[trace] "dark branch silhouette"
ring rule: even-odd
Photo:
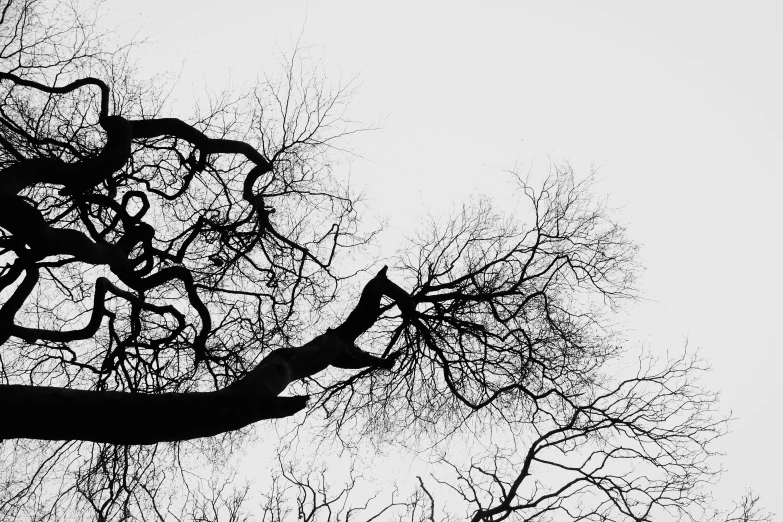
[[[252,91],[220,94],[189,115],[172,114],[159,81],[136,77],[124,48],[106,52],[92,20],[69,3],[23,0],[4,3],[0,15],[0,440],[0,519],[243,520],[252,491],[225,478],[232,450],[247,440],[252,424],[273,433],[269,420],[296,416],[297,428],[279,437],[304,437],[308,428],[352,457],[362,445],[430,455],[430,466],[407,496],[395,488],[358,502],[352,493],[361,478],[353,467],[342,489],[315,467],[302,471],[283,461],[260,507],[265,520],[340,518],[434,520],[658,520],[665,515],[689,519],[752,521],[767,518],[750,493],[730,512],[712,513],[704,487],[718,475],[710,460],[712,441],[725,431],[725,420],[715,414],[716,397],[695,382],[705,366],[695,357],[639,357],[637,372],[621,373],[627,347],[613,331],[614,311],[635,293],[637,248],[591,192],[590,178],[579,181],[567,165],[556,165],[539,183],[514,175],[519,206],[506,215],[479,197],[410,233],[398,256],[377,272],[356,264],[356,250],[375,239],[357,214],[358,199],[331,166],[341,139],[357,130],[344,115],[348,89],[306,72],[297,50],[277,78],[265,78]],[[215,471],[204,478],[189,470],[202,456]]]

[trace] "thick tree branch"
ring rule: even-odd
[[[13,74],[6,72],[0,72],[0,79],[10,80],[19,85],[34,88],[38,90],[52,94],[64,94],[85,86],[90,85],[97,86],[101,92],[101,105],[100,114],[101,118],[108,116],[108,106],[110,91],[106,83],[99,79],[91,77],[82,78],[64,86],[58,87],[52,87],[33,81],[21,78]]]
[[[106,391],[90,391],[36,386],[0,385],[0,439],[25,438],[48,440],[80,440],[128,445],[147,444],[207,437],[238,429],[260,420],[290,416],[306,407],[307,396],[281,397],[248,393],[245,389],[234,388],[202,393],[170,393],[157,395]]]
[[[170,136],[185,140],[192,144],[206,154],[242,154],[265,172],[271,171],[271,164],[263,155],[250,145],[245,142],[227,139],[216,139],[210,138],[190,125],[177,118],[162,118],[146,120],[135,120],[129,122],[132,128],[132,136],[135,140],[160,136]]]
[[[240,428],[260,420],[290,416],[304,408],[308,400],[307,396],[281,397],[277,396],[292,382],[319,373],[331,365],[346,368],[380,367],[390,369],[397,356],[382,359],[365,352],[354,345],[354,339],[370,327],[380,314],[380,289],[389,283],[385,268],[367,284],[357,305],[343,324],[320,335],[302,346],[274,350],[245,377],[230,387],[215,392],[152,394],[79,390],[48,387],[9,385],[0,386],[0,438],[30,438],[48,440],[84,440],[117,444],[146,444],[211,436]],[[89,337],[97,327],[103,314],[105,294],[108,289],[127,299],[136,300],[134,296],[115,287],[102,277],[97,284],[93,315],[87,327],[71,332],[49,332],[13,327],[13,333],[64,340]],[[157,312],[174,312],[168,307],[158,307]]]

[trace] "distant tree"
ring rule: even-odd
[[[372,241],[375,233],[362,230],[353,193],[333,175],[327,155],[335,140],[352,131],[341,122],[347,91],[329,88],[294,56],[281,77],[263,82],[252,92],[217,97],[206,112],[171,118],[156,85],[136,78],[125,48],[106,53],[91,21],[70,4],[5,1],[0,22],[0,356],[1,520],[59,520],[65,518],[243,520],[247,487],[223,494],[229,482],[201,481],[195,490],[185,477],[194,447],[216,464],[251,435],[248,425],[296,415],[351,446],[366,441],[428,444],[437,450],[437,476],[419,478],[415,496],[401,500],[394,492],[381,509],[344,504],[355,477],[334,497],[322,475],[317,481],[285,464],[261,508],[264,519],[375,516],[406,516],[428,521],[457,515],[474,520],[653,520],[665,514],[680,518],[707,506],[703,486],[715,476],[706,458],[725,422],[713,415],[715,396],[696,386],[695,377],[703,367],[696,358],[642,358],[629,374],[619,373],[624,351],[609,329],[614,308],[633,295],[636,247],[569,168],[556,168],[539,187],[517,178],[523,208],[505,217],[483,199],[464,206],[443,223],[431,221],[392,264],[375,271],[348,269],[347,253]],[[466,459],[453,443],[467,440],[477,449]],[[296,508],[285,508],[288,490],[299,492]],[[750,499],[742,505],[747,521],[755,517]],[[350,291],[353,280],[364,283],[358,300]],[[184,489],[169,489],[178,472]]]

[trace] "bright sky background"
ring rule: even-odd
[[[737,499],[747,487],[759,492],[766,508],[783,515],[780,477],[783,461],[780,439],[783,387],[780,330],[783,324],[780,230],[783,220],[783,66],[783,2],[670,1],[346,2],[229,0],[213,1],[108,0],[106,23],[122,23],[122,33],[139,31],[152,42],[142,64],[155,71],[179,71],[182,90],[249,81],[262,71],[279,72],[273,57],[291,50],[302,34],[302,44],[317,46],[328,70],[348,78],[358,74],[360,89],[351,116],[370,124],[380,122],[382,128],[351,143],[360,156],[350,166],[354,182],[366,187],[372,211],[390,216],[390,230],[406,231],[427,206],[441,210],[475,192],[498,193],[509,187],[508,169],[546,169],[550,161],[569,161],[579,173],[598,167],[599,192],[608,195],[632,238],[643,245],[643,291],[650,301],[634,307],[628,319],[636,340],[657,350],[696,348],[714,365],[709,385],[722,391],[722,405],[738,418],[724,442],[726,475],[719,491]]]

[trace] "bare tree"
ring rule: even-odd
[[[336,493],[322,476],[281,464],[281,473],[260,509],[263,520],[404,517],[423,521],[447,518],[445,506],[473,520],[650,520],[666,514],[685,518],[707,506],[706,486],[714,477],[709,446],[725,425],[714,413],[715,397],[698,387],[694,377],[703,369],[697,358],[642,359],[628,377],[616,377],[624,350],[609,328],[613,311],[634,293],[636,247],[591,193],[589,181],[577,181],[568,167],[557,167],[539,186],[517,177],[521,209],[507,217],[478,199],[411,239],[395,262],[368,276],[343,268],[346,253],[373,240],[373,231],[362,232],[354,195],[332,174],[327,153],[351,129],[342,124],[347,92],[310,73],[295,53],[280,78],[267,79],[250,92],[217,96],[206,109],[182,119],[170,118],[160,92],[135,76],[124,49],[101,51],[93,25],[72,4],[6,1],[0,21],[0,299],[0,437],[4,442],[0,518],[39,520],[88,517],[103,520],[148,519],[245,520],[248,488],[228,492],[226,482],[188,477],[189,448],[209,457],[213,466],[225,464],[256,422],[295,415],[352,448],[366,441],[414,446],[425,441],[439,454],[432,477],[419,477],[414,495],[403,501],[394,493],[385,507],[345,503],[356,477]],[[468,438],[484,446],[465,463],[453,443]],[[757,518],[750,496],[740,507],[740,521]],[[346,298],[351,282],[365,283],[358,299]],[[299,493],[293,507],[285,507],[291,487]]]

